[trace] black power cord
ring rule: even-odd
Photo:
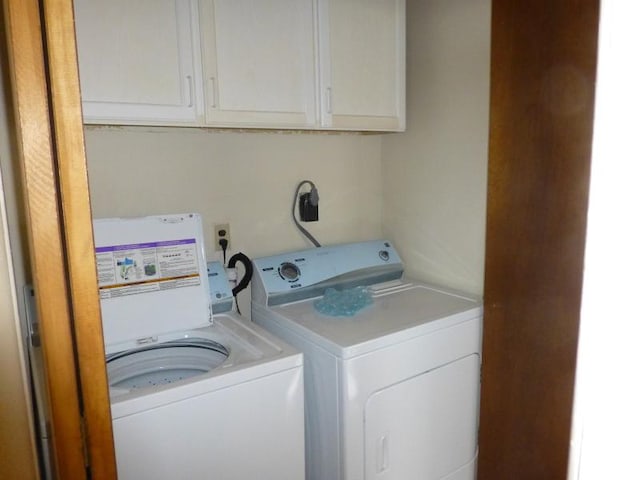
[[[223,266],[226,262],[226,253],[228,245],[228,240],[225,238],[220,238],[219,240],[219,244],[222,250],[223,258]]]
[[[304,180],[299,183],[294,194],[292,210],[292,217],[294,222],[296,226],[305,236],[308,239],[313,243],[315,247],[321,247],[321,245],[299,222],[295,214],[299,193],[303,185],[308,184],[311,186],[311,190],[308,195],[309,195],[308,201],[312,206],[317,207],[319,199],[318,191],[314,183],[308,180]]]
[[[238,262],[242,263],[244,270],[244,275],[237,285],[232,290],[233,297],[234,297],[238,314],[241,314],[239,307],[237,295],[241,291],[249,286],[253,273],[253,266],[251,260],[243,253],[239,252],[232,256],[229,261],[228,268],[235,268],[236,263]]]

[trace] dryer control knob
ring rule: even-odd
[[[298,279],[300,275],[300,271],[298,267],[294,263],[286,262],[281,264],[279,268],[279,272],[282,278],[289,281],[294,281]]]

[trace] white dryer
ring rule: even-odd
[[[307,453],[307,480],[437,480],[469,480],[475,478],[480,381],[482,308],[477,299],[404,278],[401,260],[392,245],[384,240],[313,249],[256,259],[252,284],[252,320],[304,352],[305,368],[305,406]],[[367,286],[371,304],[352,316],[330,316],[319,312],[314,305],[330,287],[350,294],[356,286]]]
[[[253,479],[264,478],[301,480],[304,476],[303,383],[302,355],[282,341],[231,312],[232,297],[222,264],[211,263],[207,272],[200,218],[196,213],[126,219],[99,219],[94,221],[94,231],[118,476],[122,479]]]

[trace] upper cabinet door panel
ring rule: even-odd
[[[197,38],[192,27],[197,20],[197,2],[193,0],[75,0],[76,29],[83,105],[85,123],[195,123],[197,119],[198,92],[200,79],[194,63],[194,56],[198,51]]]
[[[208,124],[231,126],[311,127],[316,123],[315,90],[314,8],[312,0],[200,0],[200,22],[203,63],[206,119]]]
[[[319,0],[319,6],[322,96],[322,125],[329,128],[346,129],[405,130],[405,0]]]
[[[405,129],[405,3],[401,0],[75,0],[76,26],[84,119],[86,123],[213,126],[218,127],[397,131]]]

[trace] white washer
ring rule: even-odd
[[[388,241],[374,241],[318,248],[254,260],[254,279],[252,283],[252,320],[304,352],[305,361],[305,403],[307,454],[307,480],[436,480],[469,480],[475,478],[477,451],[482,308],[477,299],[403,278],[403,267],[398,254]],[[320,314],[313,304],[330,287],[347,290],[367,284],[374,302],[353,316],[337,317]]]
[[[166,479],[189,478],[246,479],[269,478],[300,480],[304,477],[303,375],[301,354],[280,340],[231,312],[232,297],[224,270],[220,264],[212,263],[207,273],[200,216],[196,214],[185,214],[124,219],[99,219],[94,221],[94,231],[118,476],[122,479]]]

